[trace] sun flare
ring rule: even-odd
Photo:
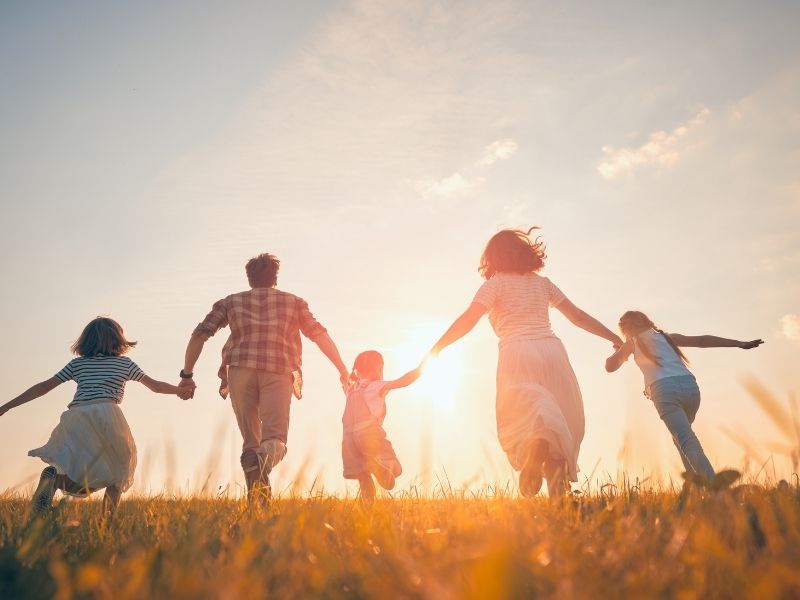
[[[455,411],[458,390],[465,373],[462,347],[457,344],[448,348],[437,357],[428,357],[421,377],[413,386],[415,394],[432,402],[436,409],[449,413]],[[393,354],[400,365],[409,365],[410,368],[424,358],[434,343],[444,332],[449,324],[445,322],[435,322],[418,326],[410,330],[405,341],[396,347]]]

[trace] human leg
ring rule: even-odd
[[[687,471],[698,475],[709,482],[714,477],[714,470],[693,430],[691,425],[699,405],[699,392],[693,377],[681,377],[668,378],[655,382],[651,387],[651,395],[660,417],[667,427],[680,454],[683,463]]]
[[[229,370],[229,385],[232,405],[243,440],[242,451],[240,461],[245,477],[248,499],[252,498],[254,489],[259,482],[263,466],[258,452],[260,445],[261,427],[258,406],[258,375],[255,369],[231,366]]]
[[[284,457],[286,453],[286,444],[288,436],[293,379],[291,374],[274,374],[262,372],[259,375],[259,398],[258,413],[260,424],[260,439],[258,452],[264,465],[264,475],[268,475],[271,471]]]
[[[524,464],[520,472],[519,481],[519,487],[521,495],[525,497],[533,497],[537,495],[542,485],[542,468],[544,459],[549,453],[549,447],[545,439],[535,439],[531,444]]]
[[[57,472],[54,466],[48,466],[41,473],[39,482],[32,497],[32,507],[34,512],[38,513],[42,513],[51,507],[53,498],[55,491],[55,485],[57,477]]]
[[[374,501],[376,490],[371,474],[367,473],[358,477],[359,485],[359,491],[361,499],[367,503],[371,503]]]
[[[562,498],[566,493],[568,489],[568,482],[566,477],[567,471],[567,466],[566,461],[560,458],[549,457],[544,460],[543,469],[544,476],[547,482],[548,494],[551,499]]]
[[[121,495],[121,493],[117,486],[108,486],[105,490],[105,492],[102,505],[103,513],[109,516],[113,516],[115,513],[119,503]]]

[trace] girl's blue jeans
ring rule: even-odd
[[[691,426],[694,420],[700,404],[700,391],[693,375],[667,377],[650,384],[650,396],[660,417],[667,427],[680,454],[685,470],[709,480],[714,476],[715,472]]]

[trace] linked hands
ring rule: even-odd
[[[613,339],[608,340],[612,342],[613,347],[615,351],[619,350],[622,346],[624,342],[623,341],[620,337],[615,335]]]
[[[182,378],[178,384],[179,391],[177,395],[183,400],[187,400],[193,398],[196,387],[195,381],[191,378]]]

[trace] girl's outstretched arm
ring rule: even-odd
[[[619,369],[622,364],[626,361],[633,352],[633,341],[629,339],[623,343],[623,345],[613,354],[606,359],[605,367],[607,372],[613,372]]]
[[[49,392],[62,383],[62,381],[55,377],[49,379],[36,384],[12,400],[0,407],[0,417],[9,410],[18,406],[22,405],[42,396]]]
[[[153,379],[145,375],[140,381],[150,390],[156,393],[178,395],[181,399],[185,400],[189,399],[194,391],[194,387],[184,386],[179,387],[165,382]]]
[[[596,319],[576,306],[569,300],[569,299],[565,298],[555,306],[568,320],[578,327],[586,331],[609,341],[617,348],[623,345],[621,338],[606,327]]]
[[[386,382],[382,389],[381,393],[385,395],[388,391],[409,386],[417,380],[421,375],[425,361],[423,361],[419,366],[400,377],[400,378]]]
[[[746,341],[742,341],[709,335],[689,336],[674,333],[670,333],[669,336],[677,346],[706,348],[717,347],[737,347],[743,349],[750,349],[755,348],[764,343],[761,339]]]
[[[479,303],[471,303],[467,310],[458,317],[432,348],[430,353],[434,356],[438,355],[440,351],[458,340],[472,330],[480,319],[486,313],[486,307]]]

